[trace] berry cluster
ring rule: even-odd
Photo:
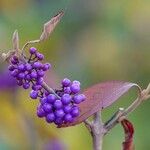
[[[40,102],[40,103],[37,108],[37,116],[41,118],[44,117],[48,123],[55,123],[56,125],[60,125],[64,123],[71,122],[73,122],[75,117],[79,116],[80,111],[77,105],[83,101],[85,100],[85,95],[81,94],[79,94],[80,90],[80,83],[79,81],[75,81],[71,82],[70,80],[66,78],[62,81],[61,85],[62,89],[56,90],[50,92],[46,90],[43,86],[43,79],[45,72],[46,71],[51,68],[51,66],[48,62],[44,64],[41,62],[44,58],[43,54],[39,53],[36,48],[32,47],[29,50],[30,54],[29,58],[20,59],[15,55],[11,58],[10,63],[11,63],[8,68],[10,71],[12,76],[17,79],[17,84],[25,89],[32,87],[32,91],[30,93],[30,98],[35,99],[39,98]]]
[[[28,89],[32,84],[32,89],[36,91],[37,89],[41,89],[42,87],[41,85],[43,81],[43,77],[45,73],[51,66],[49,63],[43,64],[39,61],[42,61],[44,58],[43,54],[39,53],[36,48],[32,47],[31,47],[29,51],[30,53],[30,57],[25,59],[21,60],[15,55],[11,58],[10,63],[11,63],[8,67],[8,68],[10,71],[12,76],[17,79],[17,83],[19,86],[23,86],[24,89]],[[35,98],[35,100],[38,96],[38,93],[34,92],[33,93],[35,94],[32,94],[33,98]]]
[[[71,82],[69,79],[65,78],[62,82],[62,89],[58,90],[55,90],[55,92],[58,96],[55,95],[50,93],[45,93],[45,95],[41,98],[40,99],[40,103],[38,107],[37,108],[37,115],[40,117],[45,117],[46,121],[49,123],[53,123],[53,122],[57,125],[61,125],[62,123],[73,122],[75,117],[79,116],[80,111],[77,105],[78,104],[85,100],[85,95],[81,94],[79,94],[80,90],[80,83],[79,81],[75,81]]]

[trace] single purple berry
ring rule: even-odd
[[[37,116],[40,117],[40,118],[45,116],[46,115],[45,111],[41,108],[40,108],[38,109],[37,110]]]
[[[50,113],[52,110],[52,105],[47,103],[46,102],[43,106],[44,111],[48,113]]]
[[[42,86],[41,85],[37,85],[35,86],[36,90],[41,90],[42,88]]]
[[[38,52],[36,52],[36,56],[39,60],[43,60],[44,59],[44,55]]]
[[[32,72],[30,76],[32,77],[30,78],[37,78],[37,73],[36,72]]]
[[[26,80],[30,81],[31,79],[31,77],[28,73],[25,77]]]
[[[30,92],[30,97],[33,99],[37,99],[38,95],[38,92],[33,90]]]
[[[25,71],[25,65],[24,64],[20,64],[19,66],[18,64],[18,70],[23,71]]]
[[[48,91],[44,91],[45,96],[48,96],[50,93]]]
[[[79,92],[80,90],[80,86],[77,84],[72,84],[70,87],[71,91],[75,94]]]
[[[38,85],[42,85],[43,81],[43,78],[39,77],[41,78],[38,78],[37,83]]]
[[[37,50],[35,47],[31,47],[29,51],[30,51],[30,54],[35,54]]]
[[[12,58],[17,61],[18,61],[18,58],[15,54]]]
[[[18,75],[19,71],[16,69],[11,72],[11,76],[16,77]]]
[[[37,72],[37,73],[39,77],[43,77],[44,75],[44,71],[40,70]]]
[[[63,110],[61,109],[55,111],[55,116],[59,118],[62,118],[65,114]]]
[[[84,94],[80,94],[81,98],[82,96],[82,101],[85,101],[86,100],[86,96]]]
[[[19,73],[18,76],[19,79],[24,79],[25,78],[25,74],[23,73]]]
[[[32,90],[36,91],[36,85],[33,84],[32,86]]]
[[[73,118],[71,114],[66,114],[64,118],[64,121],[67,122],[73,122]]]
[[[39,62],[34,62],[33,67],[37,69],[40,69],[42,66],[43,65]]]
[[[49,103],[53,104],[55,102],[56,98],[57,97],[53,94],[49,94],[47,97],[47,99],[48,103]]]
[[[64,93],[69,94],[72,92],[70,88],[71,87],[64,87]]]
[[[43,65],[42,70],[45,71],[46,71],[51,68],[51,64],[49,63],[47,63]]]
[[[59,100],[55,100],[54,104],[54,108],[59,109],[61,109],[63,105],[61,101]]]
[[[61,125],[63,122],[62,118],[56,118],[54,122],[56,125]]]
[[[32,69],[32,65],[28,63],[25,65],[25,69],[28,71],[31,71]]]
[[[46,120],[48,123],[52,123],[55,119],[55,117],[54,113],[51,113],[46,116]]]
[[[16,60],[12,58],[11,59],[11,63],[14,65],[18,64],[18,60]]]
[[[76,84],[80,86],[80,82],[76,80],[75,79],[72,83],[72,84]]]
[[[30,86],[30,84],[28,83],[24,83],[23,86],[24,89],[28,89]]]
[[[41,104],[45,104],[47,102],[47,98],[45,96],[44,98],[40,98],[40,102]]]
[[[61,98],[62,103],[65,105],[69,104],[71,101],[72,97],[68,94],[64,94]]]
[[[24,83],[20,80],[18,80],[17,83],[18,86],[22,86],[23,84]]]
[[[11,65],[9,65],[8,68],[11,72],[12,71],[15,69],[15,66]]]
[[[63,107],[64,112],[66,113],[70,113],[72,109],[72,106],[68,105],[67,105]]]
[[[78,104],[85,100],[85,95],[81,94],[77,94],[79,95],[75,95],[73,98],[74,103]]]
[[[36,91],[43,89],[42,88],[42,86],[40,85],[32,85],[32,89]]]
[[[72,116],[75,117],[79,116],[79,112],[80,114],[79,109],[78,107],[73,107],[71,113]]]
[[[70,85],[71,83],[71,81],[69,79],[65,78],[64,80],[63,78],[62,84],[65,88],[66,87]]]

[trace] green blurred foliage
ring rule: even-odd
[[[11,36],[14,30],[18,29],[20,37],[20,41],[21,47],[26,41],[38,38],[42,29],[42,25],[60,10],[65,10],[65,15],[61,22],[48,40],[36,46],[45,54],[46,60],[53,64],[53,70],[60,78],[67,77],[72,79],[76,79],[82,82],[83,88],[85,88],[96,83],[108,80],[122,80],[135,82],[144,87],[149,83],[150,69],[149,57],[150,55],[150,1],[146,0],[133,0],[135,1],[125,0],[120,1],[118,0],[111,1],[105,0],[75,0],[77,1],[69,0],[0,0],[0,43],[1,53],[11,48]],[[20,89],[15,97],[8,91],[1,91],[0,127],[0,150],[25,149],[41,149],[46,141],[58,137],[68,146],[69,150],[88,150],[92,149],[92,145],[90,136],[86,129],[82,124],[75,127],[62,129],[57,129],[52,125],[47,125],[44,120],[37,119],[35,111],[37,103],[29,98],[28,93]],[[129,118],[133,123],[135,127],[135,142],[136,150],[146,149],[150,149],[150,145],[149,140],[150,136],[149,127],[150,123],[149,114],[149,110],[150,106],[149,102],[145,102],[142,106],[130,115]],[[121,144],[123,140],[123,129],[118,125],[104,138],[104,150],[108,150],[113,149],[117,150],[121,149]],[[107,120],[117,108],[127,106],[135,97],[135,92],[134,90],[114,105],[103,112],[103,119]]]

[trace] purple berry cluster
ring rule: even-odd
[[[9,71],[10,69],[11,74],[15,79],[16,77],[17,83],[18,85],[24,87],[22,88],[26,89],[30,88],[31,85],[33,90],[30,96],[35,99],[38,97],[38,92],[36,91],[42,89],[41,83],[42,85],[44,75],[46,70],[50,69],[51,65],[49,63],[43,64],[39,61],[42,61],[44,58],[43,54],[39,53],[36,48],[32,47],[31,47],[29,51],[30,53],[30,57],[25,59],[21,60],[15,55],[11,58],[10,63],[11,63],[8,67]]]
[[[30,97],[33,99],[37,99],[38,98],[40,102],[37,108],[37,116],[41,118],[44,117],[47,122],[50,123],[55,123],[56,125],[60,125],[64,123],[73,122],[75,117],[79,116],[80,111],[78,105],[80,103],[85,100],[85,95],[81,94],[80,93],[80,83],[79,81],[75,81],[71,82],[70,80],[66,78],[62,81],[61,85],[61,89],[53,90],[50,92],[46,90],[43,86],[44,81],[43,80],[44,75],[47,70],[51,68],[51,66],[48,62],[44,64],[41,62],[44,58],[43,54],[39,53],[36,48],[32,47],[29,50],[30,55],[29,58],[20,59],[15,55],[11,58],[10,63],[8,67],[12,76],[17,79],[17,84],[25,89],[29,89],[31,87],[32,89],[30,93]]]
[[[54,123],[59,126],[60,125],[64,123],[73,122],[75,117],[79,116],[80,111],[78,106],[77,105],[83,101],[85,100],[85,95],[81,94],[79,94],[80,90],[80,83],[79,81],[75,81],[71,82],[69,79],[65,78],[62,82],[62,88],[59,90],[55,90],[55,91],[58,96],[58,97],[55,95],[51,93],[45,93],[45,95],[41,98],[40,99],[40,103],[38,107],[37,108],[37,115],[40,117],[45,117],[46,121],[49,123]]]

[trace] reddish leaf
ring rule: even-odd
[[[46,40],[50,35],[55,28],[56,26],[59,22],[64,13],[62,12],[59,13],[52,18],[51,20],[44,24],[43,32],[42,33],[40,37],[40,41]]]
[[[60,87],[60,83],[61,81],[59,77],[56,73],[57,72],[55,72],[52,70],[48,71],[47,71],[45,76],[44,77],[44,81],[49,85],[50,85],[51,88],[55,89],[59,89]]]
[[[103,109],[109,106],[115,102],[117,100],[131,88],[134,87],[134,86],[139,88],[140,89],[138,85],[134,83],[125,82],[121,81],[112,81],[108,82],[104,82],[93,86],[87,89],[82,93],[85,94],[86,98],[86,100],[82,103],[79,105],[80,109],[80,116],[76,118],[74,122],[62,125],[62,127],[65,127],[74,125],[78,124],[82,122],[91,116],[95,113],[102,109]]]
[[[134,150],[133,138],[134,132],[134,128],[132,124],[132,123],[125,119],[122,121],[121,122],[121,123],[124,129],[125,137],[125,141],[123,143],[123,150]]]

